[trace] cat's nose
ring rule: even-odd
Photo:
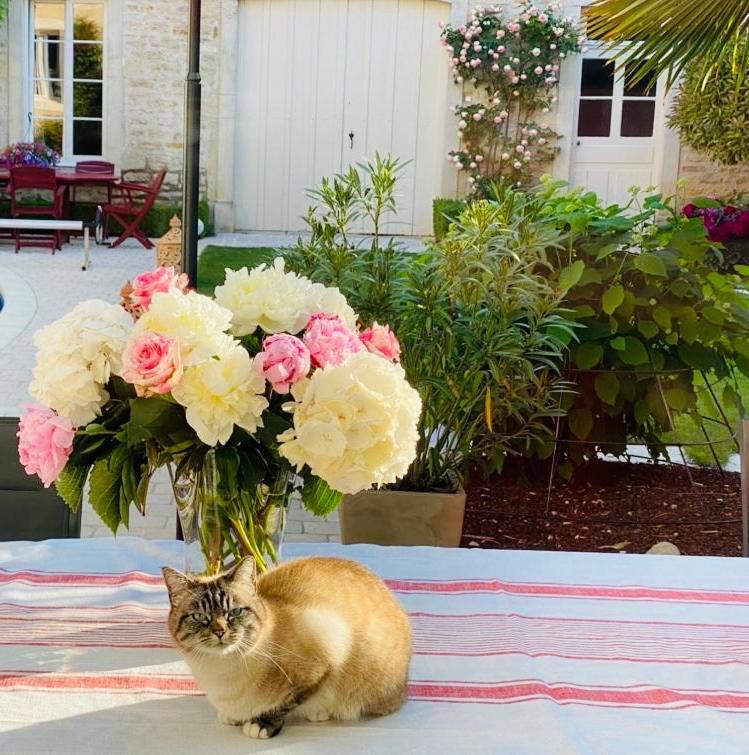
[[[216,638],[221,639],[225,633],[225,630],[221,628],[217,628],[213,630],[213,633],[218,637]]]

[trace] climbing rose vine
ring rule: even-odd
[[[524,1],[519,15],[506,19],[500,7],[475,8],[469,23],[458,27],[444,26],[441,37],[442,43],[448,53],[455,83],[463,87],[463,102],[453,108],[461,141],[460,148],[449,153],[448,158],[460,170],[467,170],[469,186],[479,193],[488,182],[503,178],[519,185],[526,184],[542,165],[552,160],[557,150],[555,143],[558,136],[546,123],[535,121],[539,114],[547,114],[555,101],[561,60],[580,51],[583,41],[571,17],[560,17],[556,2],[542,8]]]

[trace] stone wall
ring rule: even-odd
[[[128,180],[148,181],[161,166],[166,166],[168,171],[162,195],[163,199],[179,199],[182,190],[181,175],[183,155],[184,101],[184,83],[187,59],[188,3],[184,0],[147,0],[125,0],[122,11],[121,35],[121,84],[122,116],[121,151],[117,162]],[[222,0],[204,0],[203,5],[201,40],[202,109],[201,147],[201,194],[211,196],[210,177],[216,149],[213,126],[218,106],[218,58],[220,47]],[[115,70],[110,72],[114,77],[119,73]]]
[[[715,162],[686,145],[681,145],[679,168],[679,178],[688,180],[686,191],[687,196],[704,195],[714,194],[720,197],[724,197],[739,193],[749,192],[749,164],[744,163],[734,166],[725,166]]]

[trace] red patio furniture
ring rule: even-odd
[[[85,160],[76,162],[75,173],[82,173],[95,175],[110,175],[114,173],[115,169],[115,165],[110,162],[99,160]],[[112,184],[106,184],[107,194],[107,203],[112,203]],[[71,201],[75,202],[76,190],[77,186],[71,185]]]
[[[8,188],[11,219],[50,217],[57,220],[64,218],[64,202],[65,188],[58,184],[54,168],[49,168],[20,166],[11,168]],[[30,235],[24,236],[20,230],[13,230],[16,254],[22,246],[51,247],[52,253],[61,248],[61,232],[56,230],[50,236]],[[51,199],[52,205],[34,205],[22,203],[20,194],[26,192],[46,192]]]
[[[116,182],[112,186],[113,200],[102,206],[105,228],[104,234],[106,238],[109,220],[114,219],[123,229],[120,235],[109,247],[115,248],[132,236],[136,239],[147,249],[153,248],[153,244],[144,233],[140,230],[140,226],[157,199],[164,181],[167,169],[163,168],[155,176],[150,186],[123,181]]]

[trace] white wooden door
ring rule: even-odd
[[[388,229],[392,233],[419,234],[431,232],[431,202],[440,192],[445,141],[445,114],[448,82],[437,22],[449,20],[450,4],[441,0],[240,0],[238,40],[235,190],[235,226],[242,230],[299,230],[305,228],[302,218],[310,201],[306,192],[321,180],[379,152],[388,153],[410,162],[399,184],[399,213]]]
[[[663,82],[650,80],[635,84],[629,72],[617,66],[615,60],[594,48],[581,56],[578,68],[578,89],[572,153],[571,182],[596,192],[605,202],[624,204],[630,199],[629,187],[645,188],[657,182],[655,163],[659,132],[664,128]]]

